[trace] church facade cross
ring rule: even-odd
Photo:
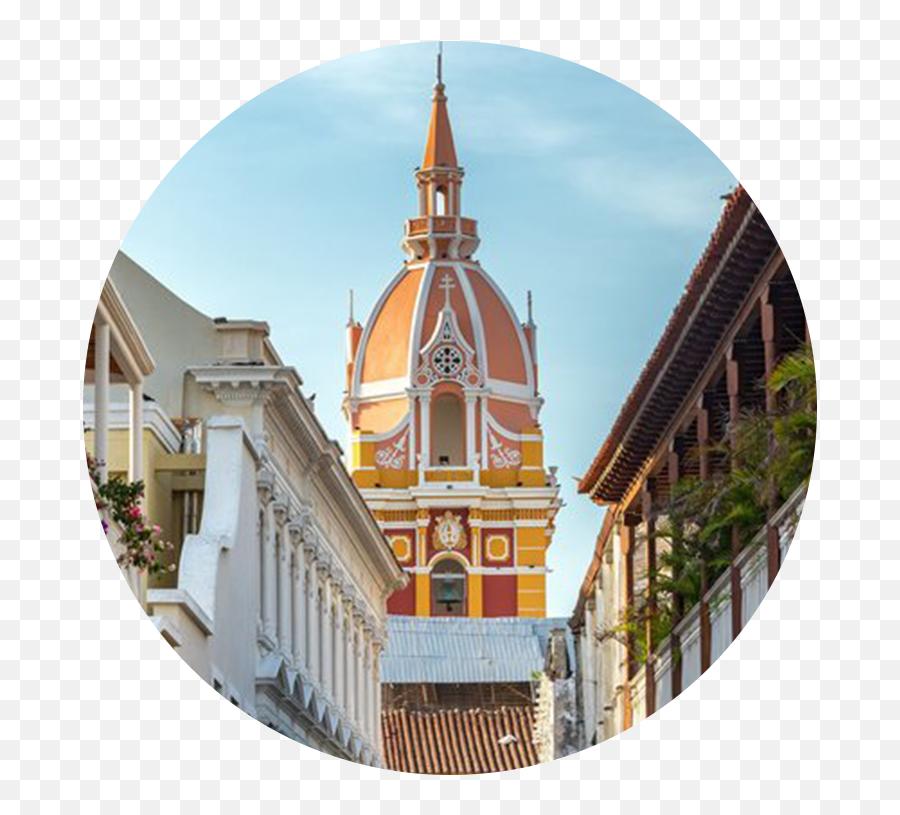
[[[449,273],[445,273],[441,280],[440,287],[445,293],[445,309],[450,309],[450,293],[452,289],[456,287],[452,277]]]

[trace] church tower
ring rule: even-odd
[[[458,164],[439,61],[424,159],[415,174],[419,215],[406,221],[402,247],[408,258],[380,296],[364,327],[351,316],[348,326],[347,388],[344,409],[350,432],[349,470],[411,580],[389,600],[389,612],[402,615],[484,617],[545,617],[546,556],[560,503],[554,468],[544,468],[535,326],[528,294],[528,320],[522,324],[503,292],[474,257],[479,244],[476,220],[462,216],[463,168]]]

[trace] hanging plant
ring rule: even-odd
[[[111,518],[122,529],[118,542],[124,549],[117,559],[120,567],[132,567],[140,573],[146,572],[151,575],[175,571],[177,567],[171,559],[175,544],[162,540],[160,527],[149,522],[140,505],[144,492],[143,481],[131,482],[118,476],[111,477],[105,484],[101,482],[99,464],[88,452],[87,463],[89,474],[96,488],[95,502],[106,534],[110,529],[105,516]]]

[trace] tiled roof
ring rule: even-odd
[[[386,768],[402,772],[452,775],[494,772],[517,769],[539,763],[533,739],[533,710],[531,706],[497,708],[493,710],[447,710],[427,712],[403,710],[388,711],[382,714],[383,755]]]
[[[549,631],[554,628],[566,628],[568,622],[563,618],[420,618],[409,616],[392,615],[388,617],[386,646],[381,661],[381,680],[386,684],[530,682],[535,673],[543,670]]]
[[[719,281],[730,263],[733,268],[728,283],[733,289],[723,299],[736,308],[739,303],[735,281],[743,285],[762,270],[765,260],[778,247],[774,236],[745,189],[740,185],[727,199],[719,221],[700,260],[689,278],[684,291],[657,344],[620,411],[611,431],[588,470],[579,482],[579,492],[589,494],[601,504],[621,499],[623,487],[640,466],[645,446],[652,445],[654,434],[644,428],[641,433],[631,432],[652,413],[655,422],[662,412],[674,414],[696,371],[696,347],[689,353],[687,339],[707,354],[712,353],[716,343],[710,340],[713,330],[729,323],[729,317],[709,295],[710,284]],[[671,368],[672,359],[679,355],[683,363],[691,356],[690,364],[684,364],[685,371],[677,374],[678,382],[673,384],[676,375]],[[719,309],[714,317],[700,313],[705,308],[711,312]],[[741,251],[733,251],[738,240],[743,244]],[[695,335],[687,336],[695,329]]]

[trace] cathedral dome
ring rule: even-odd
[[[391,282],[375,307],[360,338],[352,390],[359,396],[387,395],[431,384],[427,370],[443,361],[443,372],[467,388],[485,384],[499,392],[525,399],[535,398],[534,363],[528,340],[529,327],[520,324],[511,305],[494,281],[476,263],[456,263],[448,266],[428,263],[414,266],[407,264]],[[453,370],[458,356],[443,349],[458,345],[461,357],[459,371]],[[469,369],[465,377],[461,373],[466,362]],[[437,364],[434,353],[429,357],[429,350],[440,354]],[[443,329],[443,337],[436,336]]]
[[[484,406],[503,429],[519,434],[536,425],[539,406],[535,342],[536,330],[529,311],[527,323],[520,323],[506,296],[473,256],[479,244],[477,221],[462,215],[461,196],[464,169],[458,164],[443,85],[440,78],[433,91],[431,121],[421,167],[414,173],[419,194],[419,215],[407,220],[402,245],[408,257],[374,307],[364,327],[351,319],[349,327],[347,409],[353,431],[382,435],[397,428],[409,414],[411,392],[421,391],[427,401],[452,388],[461,396],[477,391],[492,402]]]

